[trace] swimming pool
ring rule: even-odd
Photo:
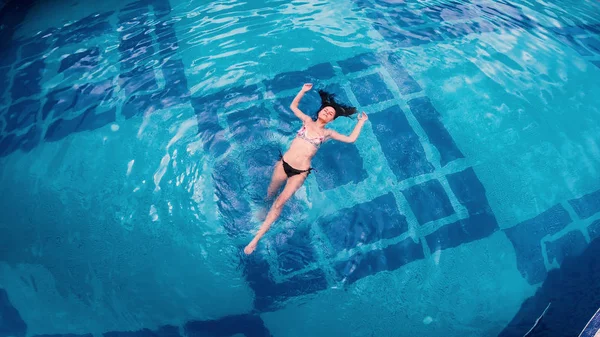
[[[0,50],[0,181],[2,188],[0,235],[0,336],[77,335],[108,336],[525,336],[565,336],[578,335],[598,308],[600,211],[600,6],[597,2],[461,1],[194,1],[163,0],[107,1],[92,4],[81,1],[37,2],[3,7],[1,35],[12,37]],[[245,258],[241,250],[259,224],[258,215],[277,153],[288,145],[300,124],[286,107],[304,82],[312,82],[366,111],[370,117],[358,141],[350,145],[325,143],[312,164],[316,168],[253,255]],[[318,108],[314,91],[302,100],[301,109],[312,112]],[[355,121],[341,119],[332,124],[339,132],[349,132]]]

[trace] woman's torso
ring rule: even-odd
[[[326,139],[326,129],[317,127],[313,121],[309,123],[305,123],[302,127],[296,134],[288,150],[284,155],[284,160],[290,165],[295,168],[303,170],[310,167],[312,157],[316,154],[320,146]]]

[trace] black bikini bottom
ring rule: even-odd
[[[307,172],[307,177],[313,169],[314,168],[310,168],[306,170],[299,170],[295,168],[290,165],[283,159],[283,156],[280,151],[280,159],[282,162],[284,170],[288,178],[289,178],[298,174],[304,173]]]

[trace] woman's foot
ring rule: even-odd
[[[258,242],[252,241],[244,248],[244,253],[248,255],[252,254],[255,249],[256,249],[257,243]]]

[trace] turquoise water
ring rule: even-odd
[[[0,182],[3,192],[0,215],[0,337],[66,334],[106,336],[523,336],[548,308],[535,336],[568,336],[581,331],[600,305],[592,290],[600,282],[593,252],[600,230],[600,8],[597,2],[379,1],[179,1],[175,0],[109,1],[92,4],[80,1],[34,2],[1,27],[12,39],[0,53]],[[313,161],[314,171],[249,259],[240,252],[258,226],[271,168],[301,125],[286,107],[305,81],[330,90],[371,117],[356,144],[325,144]],[[338,118],[331,128],[350,133],[356,120]],[[300,108],[311,113],[319,107],[314,93],[305,97]],[[582,264],[581,280],[569,273],[572,264]],[[569,279],[580,286],[568,288]]]

